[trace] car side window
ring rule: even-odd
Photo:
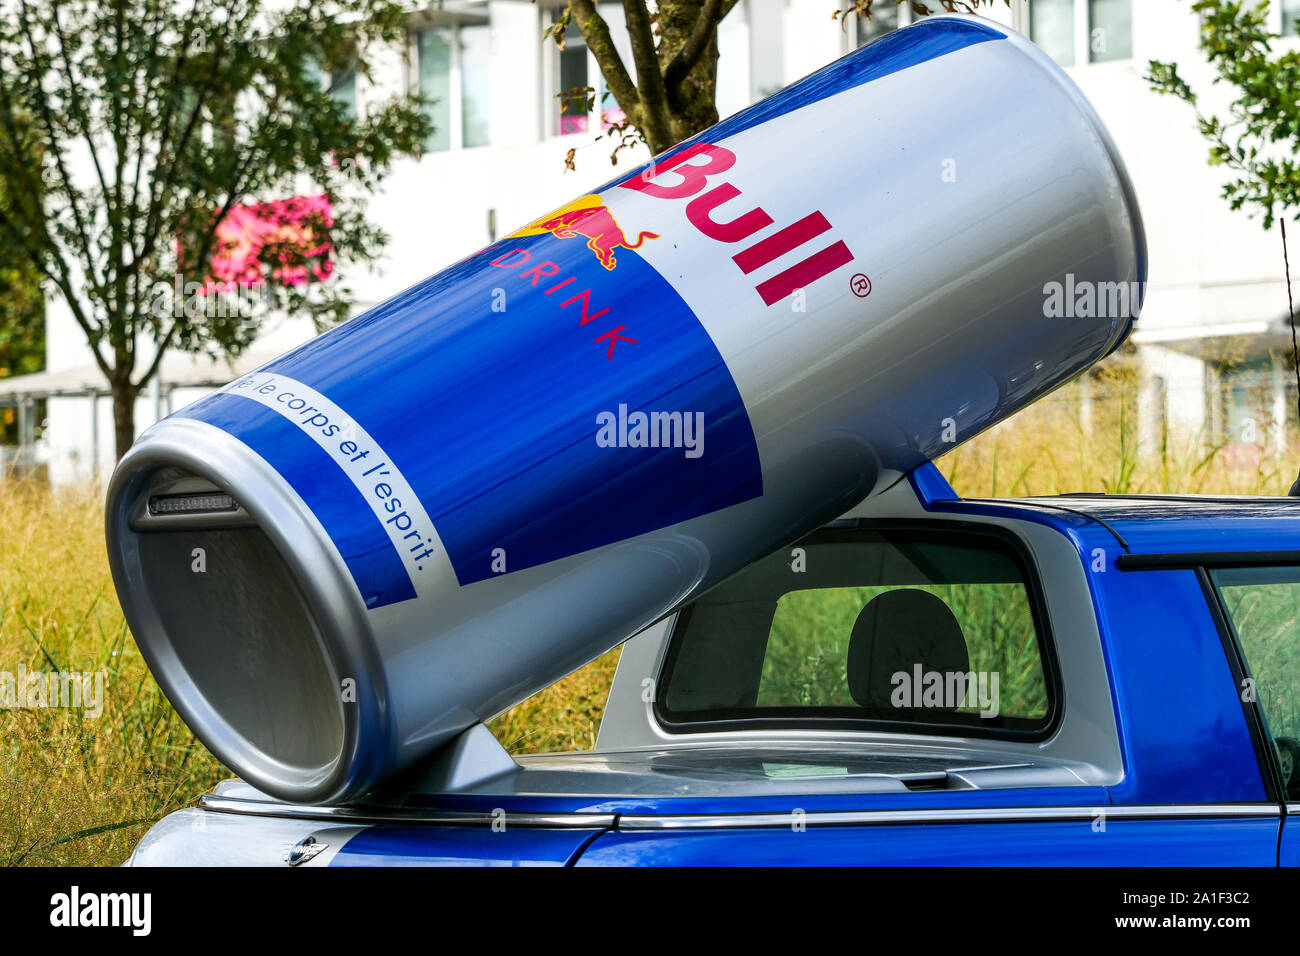
[[[1300,566],[1214,569],[1210,573],[1242,651],[1248,672],[1248,685],[1241,689],[1243,695],[1252,695],[1257,702],[1277,761],[1288,800],[1300,798]]]
[[[904,732],[1034,735],[1047,731],[1055,712],[1047,643],[1036,614],[1034,584],[1020,552],[1000,536],[962,530],[830,528],[750,566],[694,602],[680,618],[669,648],[658,703],[660,718],[682,730],[724,722],[760,721],[795,726],[853,721],[887,724]]]

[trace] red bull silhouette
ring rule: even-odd
[[[590,194],[581,197],[512,234],[514,236],[526,236],[548,232],[560,239],[587,237],[587,248],[595,253],[602,266],[613,271],[617,263],[615,252],[618,248],[639,249],[647,240],[660,238],[659,234],[645,230],[640,231],[634,241],[630,241],[609,209],[597,194]]]

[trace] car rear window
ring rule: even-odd
[[[1021,554],[1011,541],[983,532],[907,528],[887,529],[854,526],[823,529],[792,547],[753,564],[692,603],[679,615],[661,676],[656,706],[661,721],[674,731],[710,730],[755,723],[767,726],[870,725],[906,732],[1037,736],[1048,729],[1056,711],[1053,672],[1036,591]]]

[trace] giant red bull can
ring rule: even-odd
[[[721,123],[156,424],[124,458],[109,488],[108,539],[114,578],[132,630],[158,681],[198,737],[226,764],[270,795],[303,802],[352,800],[476,722],[492,717],[637,632],[736,570],[788,543],[1084,371],[1122,342],[1136,313],[1145,276],[1144,239],[1132,187],[1112,141],[1078,90],[1046,56],[1020,36],[977,18],[932,17],[885,37]],[[1053,306],[1065,290],[1093,289],[1091,308]]]

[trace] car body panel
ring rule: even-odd
[[[1074,543],[1088,576],[1119,721],[1121,746],[1125,752],[1125,780],[1111,790],[1116,803],[1175,803],[1186,800],[1254,801],[1267,799],[1264,782],[1220,635],[1194,569],[1121,571],[1115,563],[1120,554],[1132,554],[1135,541],[1180,553],[1217,551],[1230,539],[1241,550],[1262,509],[1276,515],[1263,550],[1272,550],[1283,544],[1275,526],[1282,522],[1300,542],[1300,501],[1287,513],[1276,505],[1259,506],[1254,498],[1242,501],[1240,519],[1232,506],[1218,502],[1182,511],[1179,499],[1157,498],[1111,501],[1103,497],[1068,496],[1068,506],[1059,499],[1012,499],[994,504],[945,497],[943,478],[925,468],[912,484],[927,511],[945,514],[983,514],[1007,516],[1052,526]],[[1110,528],[1085,515],[1056,510],[1065,507],[1098,514]],[[1139,538],[1136,532],[1151,525],[1160,529]],[[1239,534],[1232,531],[1239,519],[1248,526]]]
[[[1091,820],[988,824],[966,823],[887,827],[812,827],[800,832],[789,827],[779,830],[720,829],[703,831],[609,832],[598,837],[576,863],[580,866],[621,865],[859,866],[864,865],[996,865],[1145,866],[1153,864],[1199,866],[1273,866],[1278,826],[1277,817],[1253,819],[1113,821],[1101,832]]]
[[[166,818],[141,842],[132,863],[271,861],[279,856],[260,843],[316,835],[331,848],[305,865],[771,865],[775,864],[1290,865],[1300,863],[1300,840],[1275,792],[1254,706],[1237,693],[1241,665],[1202,566],[1240,559],[1251,551],[1288,552],[1300,537],[1300,503],[1287,499],[1207,499],[1082,496],[986,500],[960,500],[933,465],[924,465],[886,492],[848,513],[849,523],[939,523],[941,527],[999,530],[1017,537],[1044,592],[1048,628],[1063,682],[1063,714],[1045,739],[1030,742],[924,733],[793,728],[681,730],[660,723],[653,699],[677,617],[672,614],[625,643],[593,752],[509,757],[482,727],[456,747],[452,761],[355,807],[306,807],[276,802],[242,783],[225,783],[196,810]],[[194,848],[245,823],[248,828],[227,853]],[[207,814],[217,825],[196,829],[193,814]],[[1169,554],[1198,556],[1194,561],[1163,561]]]
[[[603,833],[603,829],[551,829],[510,827],[505,816],[501,827],[448,827],[405,825],[381,825],[368,827],[345,843],[329,865],[336,867],[373,866],[563,866],[571,864],[590,841]]]

